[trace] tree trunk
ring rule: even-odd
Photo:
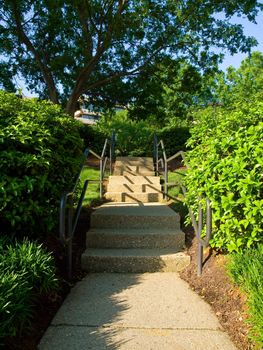
[[[73,117],[74,117],[74,114],[77,108],[77,102],[79,97],[80,96],[76,94],[72,94],[69,98],[69,99],[66,106],[66,112]]]

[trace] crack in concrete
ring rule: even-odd
[[[102,325],[82,324],[77,324],[62,323],[58,324],[52,324],[49,326],[56,327],[71,327],[90,328],[94,328],[123,329],[128,329],[149,330],[169,330],[174,331],[172,330],[187,331],[208,331],[217,332],[219,331],[225,333],[223,329],[219,328],[186,328],[166,327],[162,328],[150,327],[138,327],[134,326],[108,325]]]

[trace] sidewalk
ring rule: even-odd
[[[236,350],[227,335],[222,329],[216,317],[209,306],[196,294],[190,289],[187,283],[181,280],[177,273],[158,273],[129,274],[105,273],[89,274],[74,287],[55,317],[39,345],[39,350],[82,350],[86,349],[99,350],[171,350],[196,350],[204,348],[211,350]]]

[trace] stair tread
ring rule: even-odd
[[[101,215],[112,215],[134,217],[159,217],[163,218],[168,217],[177,217],[179,220],[179,214],[174,211],[165,204],[159,203],[147,203],[143,204],[133,203],[129,203],[115,202],[113,203],[106,203],[96,209],[92,214],[92,216]]]

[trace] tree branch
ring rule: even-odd
[[[48,68],[46,64],[44,64],[43,60],[42,60],[40,55],[33,45],[29,38],[26,34],[23,28],[20,15],[18,6],[16,1],[14,0],[10,3],[12,3],[13,10],[13,14],[15,21],[18,37],[20,38],[21,42],[25,44],[27,48],[34,56],[43,75],[44,80],[47,86],[49,93],[50,100],[54,103],[58,104],[59,102],[58,95],[54,80],[51,73]]]

